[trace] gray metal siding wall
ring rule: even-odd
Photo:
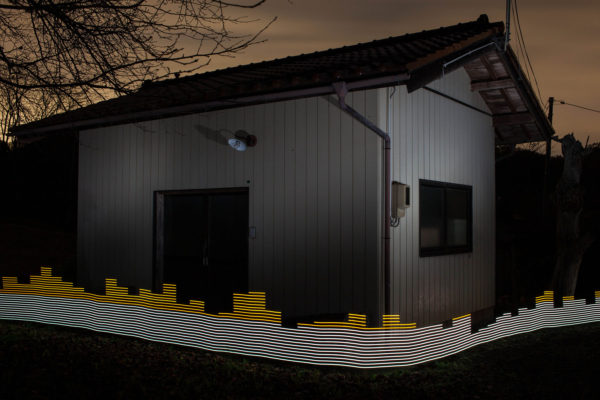
[[[491,117],[422,89],[408,95],[405,86],[380,90],[380,105],[389,110],[388,130],[392,132],[393,164],[393,179],[411,186],[411,205],[397,228],[392,228],[392,313],[399,313],[402,321],[426,325],[436,323],[494,305],[495,287],[495,200],[494,133]],[[473,252],[468,254],[449,255],[419,258],[419,179],[425,179],[469,185],[473,186]],[[487,107],[476,92],[470,92],[470,79],[462,68],[430,84],[432,88],[486,111]]]
[[[266,291],[269,308],[282,310],[288,315],[348,312],[377,314],[379,305],[380,225],[379,221],[381,141],[323,98],[310,98],[97,129],[80,132],[80,143],[78,254],[78,277],[81,283],[101,289],[105,277],[118,277],[119,284],[150,288],[152,284],[153,230],[153,192],[157,190],[192,189],[249,186],[249,225],[257,228],[256,238],[249,241],[249,273],[250,291]],[[206,129],[243,129],[258,136],[258,145],[242,153],[216,142]],[[377,119],[377,91],[351,93],[348,102],[373,120]]]

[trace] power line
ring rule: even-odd
[[[593,112],[600,113],[600,110],[594,109],[587,107],[582,106],[569,103],[563,100],[558,100],[558,102],[562,105],[567,105],[578,108]]]
[[[517,21],[518,35],[523,47],[523,52],[525,53],[526,59],[532,74],[536,87],[538,94],[539,99],[544,105],[544,101],[540,91],[538,82],[531,62],[525,44],[520,22],[518,10],[518,4],[517,0],[514,0],[514,8],[516,23]]]
[[[524,65],[525,69],[525,72],[529,81],[531,81],[530,75],[529,72],[529,67],[526,63],[526,59],[524,51],[524,43],[522,42],[522,38],[519,34],[519,30],[517,24],[516,25],[517,19],[517,15],[515,11],[515,8],[513,6],[512,10],[512,14],[515,21],[516,31],[515,30],[515,35],[517,39],[517,51],[518,49],[517,55],[520,53],[521,58],[522,62],[520,62]]]

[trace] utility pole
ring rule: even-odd
[[[542,218],[545,219],[547,214],[547,201],[548,183],[548,179],[549,165],[551,157],[551,138],[547,138],[546,143],[545,163],[544,172],[544,176],[542,198]],[[548,119],[551,125],[553,118],[553,113],[554,97],[549,97],[548,103],[549,107],[548,112]]]

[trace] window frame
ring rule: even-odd
[[[419,179],[419,227],[418,231],[419,237],[419,257],[425,257],[469,253],[473,253],[473,189],[471,185],[467,185],[429,180],[423,179]],[[442,246],[424,248],[421,243],[421,231],[422,227],[421,223],[423,219],[423,186],[433,188],[442,189],[443,214],[442,218],[443,224],[443,242]],[[466,191],[468,200],[467,221],[467,244],[455,246],[448,245],[448,229],[447,206],[446,194],[448,189]]]

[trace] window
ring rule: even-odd
[[[439,182],[424,180],[420,180],[420,257],[450,254],[472,252],[472,187],[470,186]]]

